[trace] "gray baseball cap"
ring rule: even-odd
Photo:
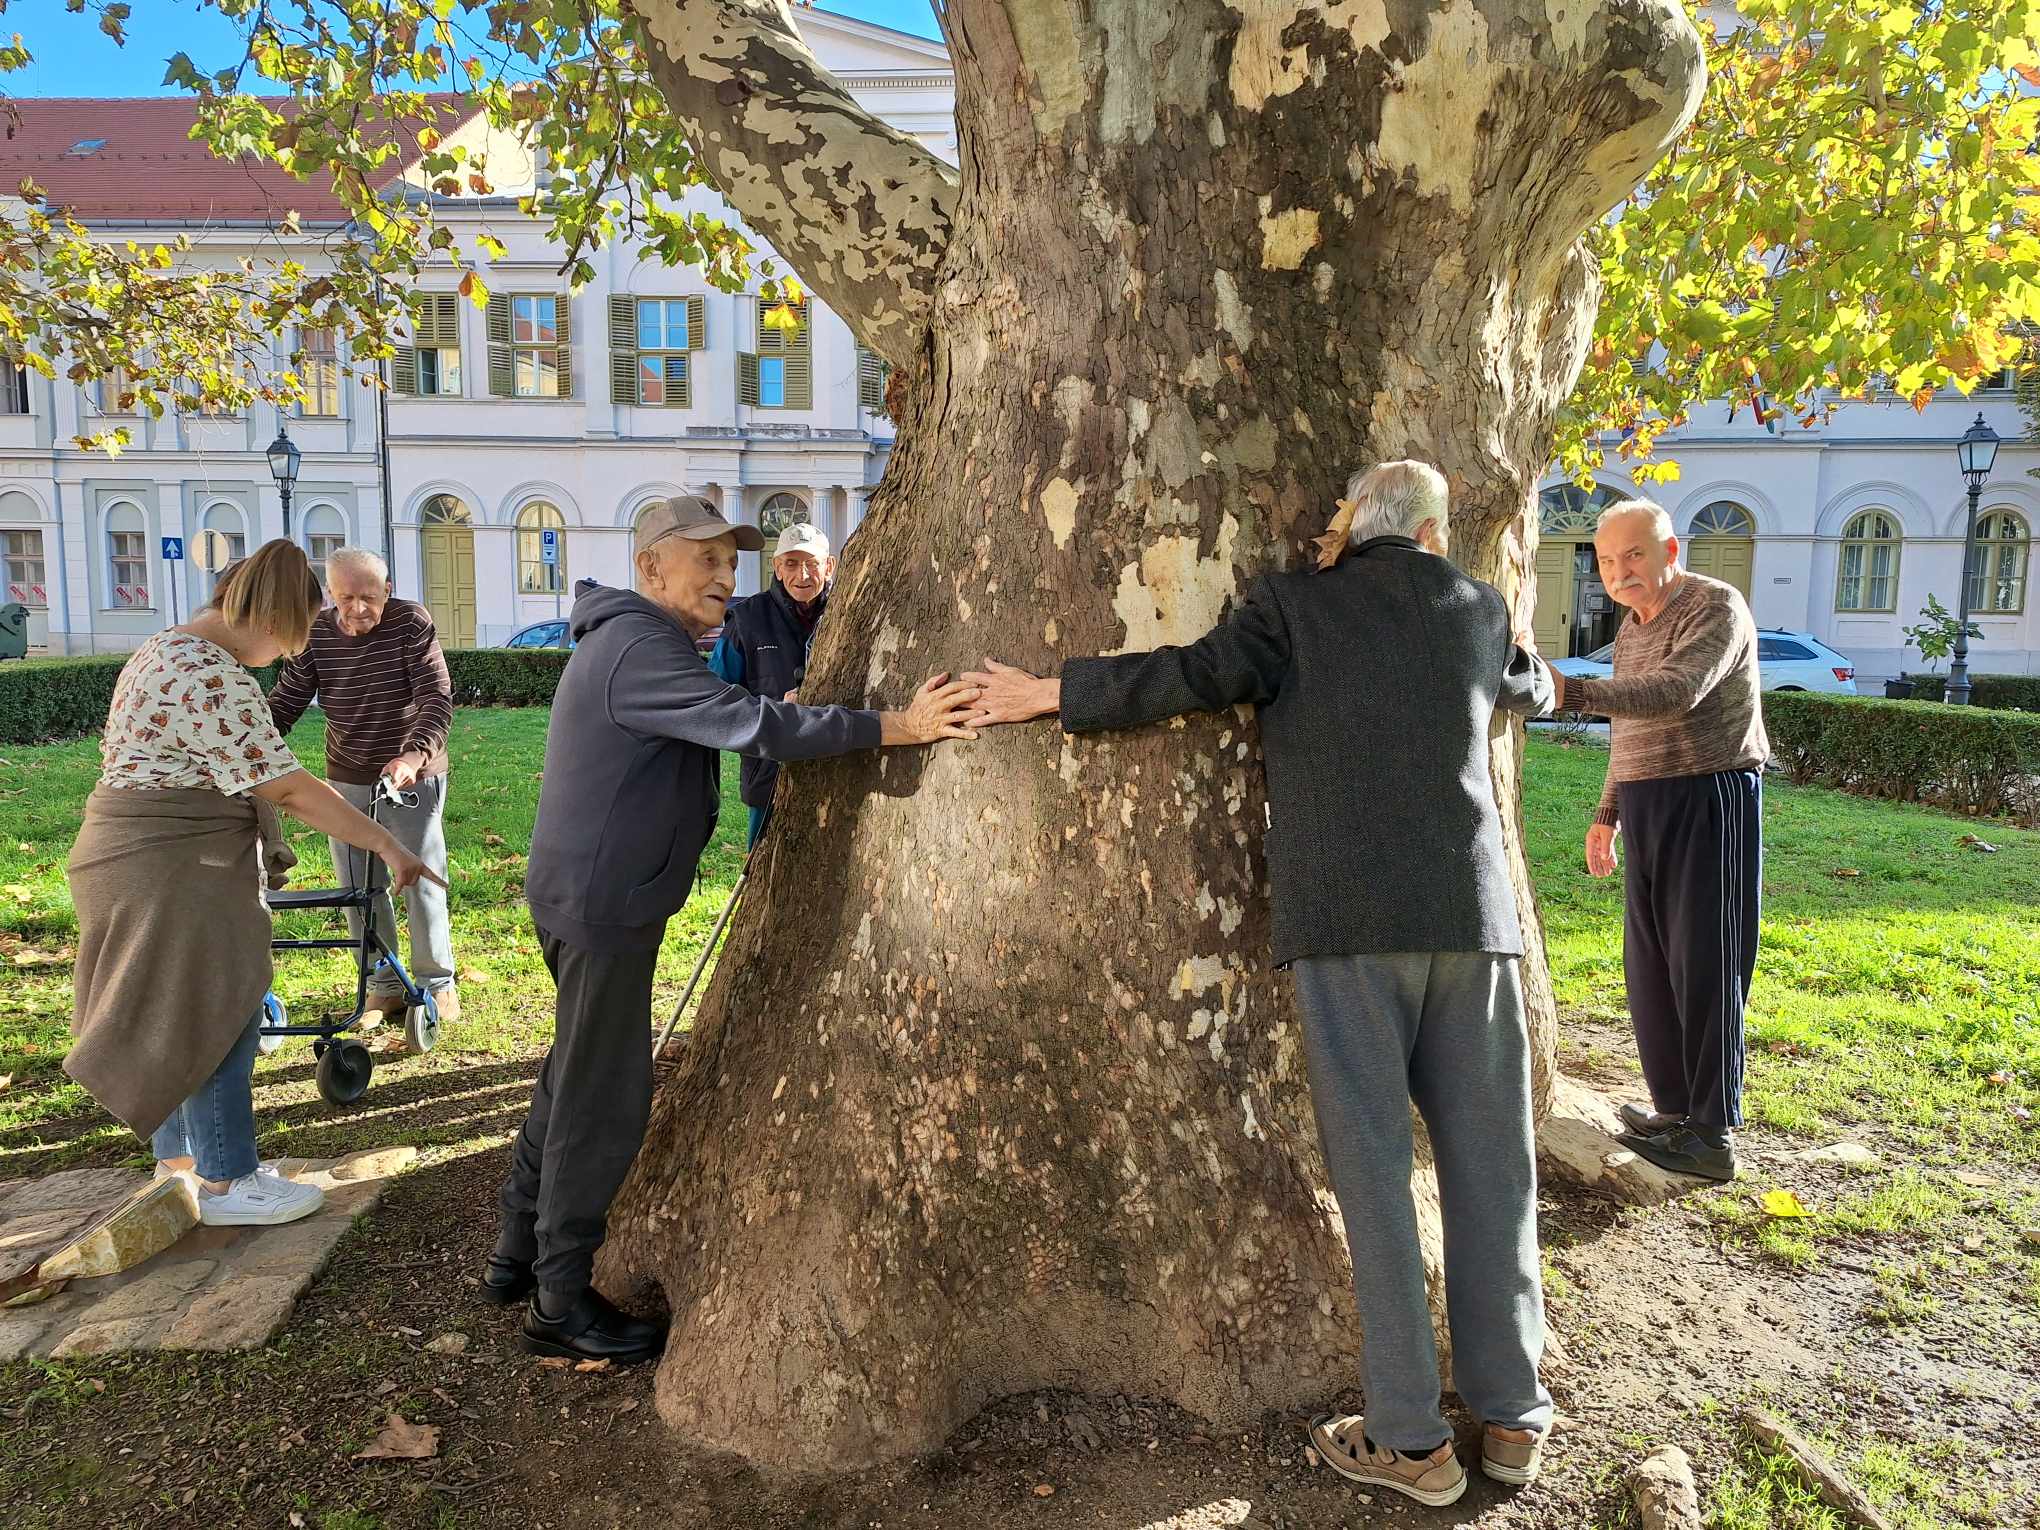
[[[807,552],[818,560],[826,560],[830,555],[829,538],[820,528],[808,522],[796,522],[786,526],[779,534],[774,549],[774,558],[796,552]]]
[[[763,534],[755,525],[728,522],[711,502],[698,496],[682,495],[651,504],[637,519],[633,551],[640,552],[672,535],[694,540],[709,540],[734,534],[739,550],[760,552],[766,544]]]

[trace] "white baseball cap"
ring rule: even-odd
[[[819,561],[826,561],[830,555],[830,544],[827,535],[817,526],[810,522],[793,522],[780,532],[772,556],[776,558],[790,553],[801,552],[809,553]]]

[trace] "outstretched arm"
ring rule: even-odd
[[[1288,635],[1278,607],[1264,583],[1257,583],[1235,614],[1196,643],[1149,652],[1069,661],[1060,678],[1040,678],[989,659],[985,671],[968,673],[962,678],[984,691],[972,725],[1025,721],[1057,711],[1067,732],[1140,726],[1182,713],[1274,699],[1290,663]]]

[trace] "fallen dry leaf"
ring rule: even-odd
[[[572,1363],[564,1357],[549,1356],[540,1358],[538,1364],[542,1367],[552,1369],[565,1369]]]
[[[1774,1218],[1809,1218],[1812,1214],[1800,1201],[1794,1192],[1784,1189],[1774,1189],[1764,1193],[1761,1199],[1762,1208],[1766,1214]]]
[[[483,837],[485,844],[494,847],[503,847],[506,842],[502,835],[493,832],[486,832]]]
[[[1844,880],[1860,878],[1862,874],[1860,870],[1852,868],[1835,868],[1830,871],[1830,875],[1834,878]]]
[[[1035,1486],[1033,1490],[1035,1497],[1044,1498],[1053,1496],[1057,1489],[1050,1483],[1040,1483]]]
[[[2008,1071],[1998,1070],[1986,1075],[1986,1082],[2001,1087],[2009,1086],[2012,1082],[2012,1076]],[[6,1079],[0,1079],[0,1087],[4,1087]]]
[[[427,1459],[437,1456],[441,1431],[438,1426],[413,1424],[394,1412],[372,1442],[352,1459],[359,1460],[391,1459],[396,1460]]]
[[[578,1373],[606,1372],[613,1369],[613,1361],[606,1359],[585,1359],[578,1362],[574,1365],[574,1370]]]

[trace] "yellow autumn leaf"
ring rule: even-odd
[[[1762,1208],[1766,1214],[1774,1218],[1806,1218],[1813,1215],[1800,1201],[1794,1192],[1789,1190],[1775,1189],[1764,1193],[1761,1199]]]

